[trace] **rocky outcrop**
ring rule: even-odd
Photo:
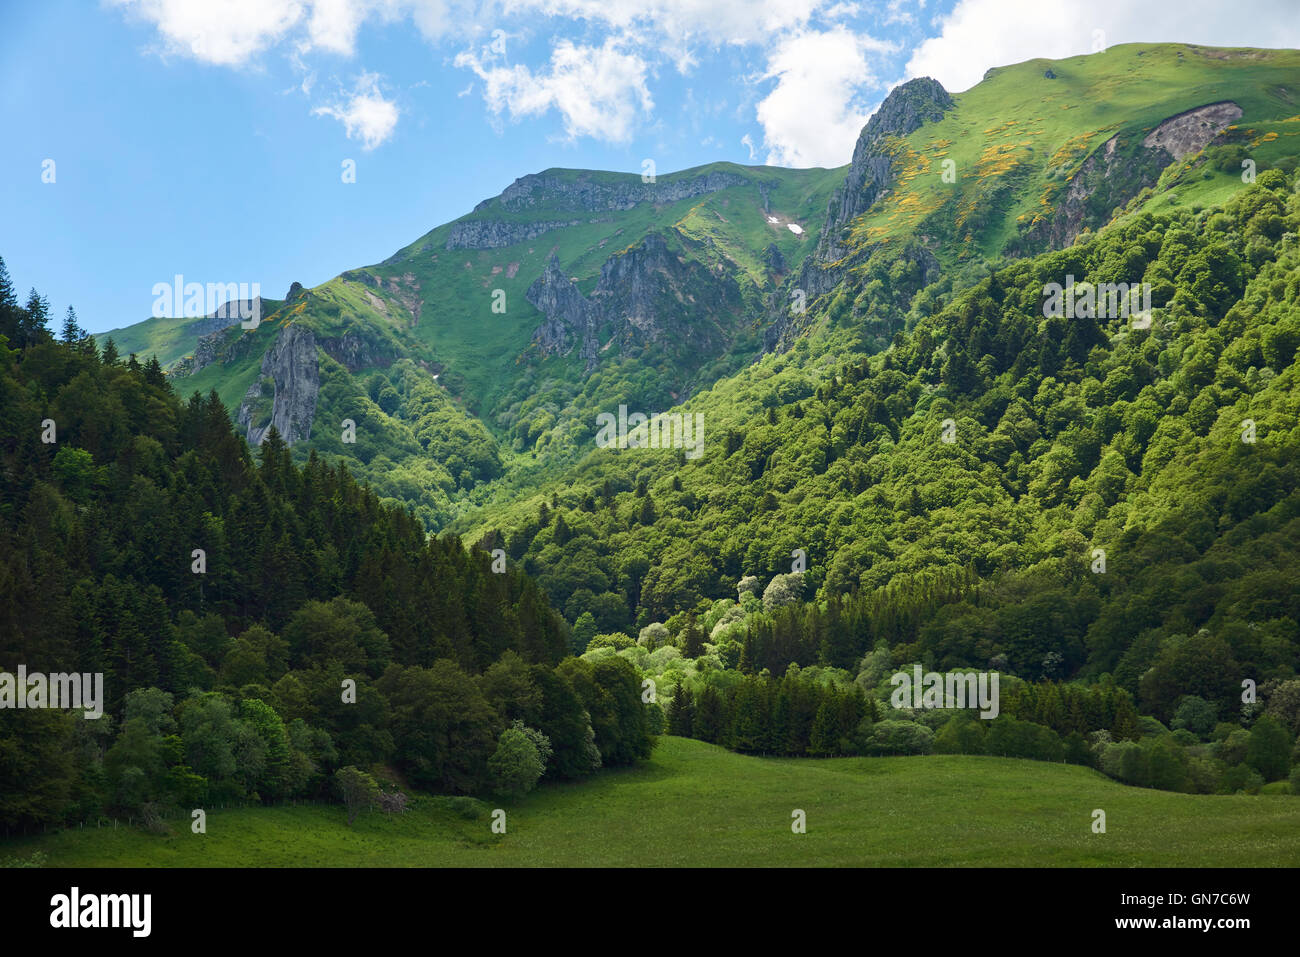
[[[729,345],[734,325],[745,312],[745,303],[735,276],[724,268],[709,267],[691,254],[678,255],[663,234],[651,232],[640,242],[606,260],[590,297],[584,297],[553,255],[541,277],[528,290],[525,297],[546,316],[532,338],[542,355],[569,354],[577,348],[589,373],[597,364],[602,350],[616,345],[620,355],[631,355],[653,346],[683,367],[694,367],[723,352]],[[676,242],[684,241],[674,232]]]
[[[192,375],[218,360],[229,362],[247,355],[253,341],[251,337],[245,339],[238,328],[245,321],[244,317],[256,315],[261,319],[269,318],[268,301],[259,296],[249,300],[231,300],[206,316],[196,320],[186,327],[186,332],[197,338],[194,353],[176,361],[169,369],[169,374],[178,377]],[[287,306],[305,293],[301,283],[293,282],[282,305]]]
[[[587,363],[588,370],[594,366],[598,353],[598,311],[582,294],[561,268],[556,256],[553,252],[544,272],[527,290],[525,298],[547,317],[534,333],[533,341],[539,348],[543,356],[569,354],[577,344],[581,356]]]
[[[201,337],[244,321],[244,317],[258,316],[265,317],[266,313],[265,301],[260,297],[244,300],[231,300],[219,307],[211,313],[188,324],[185,330],[187,334],[197,337]]]
[[[1143,139],[1142,146],[1146,149],[1162,149],[1175,160],[1180,160],[1190,154],[1198,152],[1244,114],[1242,108],[1232,101],[1221,101],[1196,108],[1166,119]]]
[[[844,182],[829,203],[826,223],[820,236],[816,257],[822,264],[839,260],[848,251],[843,241],[843,231],[855,218],[867,210],[892,183],[892,156],[888,147],[889,138],[908,136],[925,123],[939,120],[955,103],[939,82],[927,77],[920,77],[896,87],[886,98],[861,131]]]
[[[232,339],[237,337],[230,334],[229,326],[210,333],[199,338],[193,356],[183,374],[188,375],[194,374],[216,361],[224,355],[229,347]]]
[[[783,274],[788,271],[788,264],[776,243],[771,243],[767,248],[764,254],[764,264],[770,272],[777,274]]]
[[[1050,217],[1045,217],[1007,252],[1030,251],[1043,247],[1062,248],[1072,244],[1085,228],[1097,228],[1109,220],[1115,208],[1123,206],[1143,189],[1154,185],[1168,165],[1205,148],[1242,114],[1242,108],[1230,101],[1223,101],[1195,108],[1168,118],[1155,127],[1140,141],[1117,134],[1106,141],[1080,165]]]
[[[773,311],[779,314],[778,320],[772,323],[765,332],[765,348],[769,351],[783,352],[789,349],[814,320],[814,313],[806,306],[812,302],[810,298],[805,300],[805,308],[802,313],[792,310],[789,295],[789,287],[774,292]],[[891,290],[897,297],[909,299],[927,285],[939,279],[942,268],[937,256],[922,241],[910,240],[897,253],[899,260],[912,268],[902,270],[902,275],[909,277]]]
[[[237,421],[250,446],[259,446],[272,425],[276,428],[285,442],[290,445],[310,437],[320,382],[315,336],[304,325],[290,324],[281,329],[275,342],[263,357],[259,376],[248,389],[240,406]]]
[[[844,181],[831,198],[816,251],[804,260],[800,268],[773,297],[769,325],[764,335],[767,350],[787,349],[803,326],[805,313],[791,312],[791,302],[796,290],[805,308],[835,287],[847,273],[850,263],[845,259],[870,255],[870,249],[851,250],[846,243],[846,233],[853,220],[868,210],[893,183],[894,173],[890,139],[909,135],[925,123],[937,121],[955,105],[947,91],[934,79],[922,76],[894,88],[861,131]]]
[[[465,220],[452,225],[446,244],[447,250],[466,249],[486,249],[501,248],[534,239],[550,231],[564,227],[582,225],[582,219],[533,222],[507,222],[491,220]]]
[[[663,236],[658,233],[648,233],[641,242],[606,261],[602,266],[600,278],[591,299],[604,316],[620,325],[619,332],[625,340],[648,344],[657,343],[666,332],[671,317],[662,314],[666,297],[680,304],[685,297],[675,294],[689,281],[686,273],[690,270],[669,248]],[[712,343],[698,343],[706,350],[712,350]]]
[[[585,212],[627,210],[643,203],[663,204],[696,197],[749,182],[748,178],[735,173],[717,171],[691,176],[669,176],[648,183],[633,175],[613,181],[605,174],[596,179],[584,174],[572,175],[548,171],[519,178],[498,197],[479,204],[476,212],[498,203],[503,210],[514,212],[526,210],[543,203],[549,208],[565,208]]]
[[[351,373],[364,368],[377,366],[386,367],[392,364],[396,357],[391,350],[373,342],[350,330],[338,338],[327,338],[318,340],[318,344],[325,353],[345,367]]]
[[[612,180],[605,174],[596,177],[583,173],[548,171],[519,178],[499,196],[482,202],[475,207],[474,214],[496,211],[512,214],[544,206],[546,210],[584,214],[627,210],[644,203],[666,204],[749,183],[748,178],[734,173],[717,171],[691,176],[675,176],[648,183],[635,176]],[[464,219],[452,225],[446,243],[447,250],[500,248],[531,240],[553,230],[603,220],[588,217],[521,222],[485,217]]]

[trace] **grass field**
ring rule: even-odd
[[[424,798],[400,818],[364,813],[350,829],[341,806],[306,806],[213,810],[208,814],[206,835],[191,835],[185,818],[174,822],[175,837],[154,837],[135,830],[77,830],[0,844],[0,857],[45,851],[50,866],[918,866],[1300,866],[1300,799],[1290,796],[1192,796],[1125,787],[1085,768],[1008,759],[948,756],[819,760],[765,759],[742,756],[696,741],[664,736],[651,761],[633,769],[603,772],[590,781],[544,787],[518,804],[505,804],[507,834],[493,835],[486,812],[472,821],[457,814],[445,799]],[[791,814],[796,808],[807,812],[807,833],[792,833]],[[1106,811],[1106,834],[1092,833],[1093,809]]]

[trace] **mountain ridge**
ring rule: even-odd
[[[816,331],[849,324],[854,348],[874,352],[890,345],[914,296],[947,275],[956,289],[1000,260],[1065,246],[1123,212],[1228,195],[1235,174],[1222,168],[1253,142],[1261,160],[1285,155],[1289,103],[1279,78],[1300,61],[1295,51],[1233,51],[1168,44],[1131,44],[1087,57],[1032,61],[994,69],[983,83],[955,96],[925,77],[898,86],[865,124],[849,165],[831,170],[786,170],[718,162],[658,176],[553,168],[520,177],[460,218],[434,228],[376,265],[351,269],[279,306],[257,330],[211,331],[193,361],[172,359],[178,388],[216,389],[256,442],[275,418],[313,425],[291,429],[290,445],[347,456],[366,478],[418,509],[431,530],[511,490],[477,485],[513,473],[526,486],[581,459],[598,411],[614,407],[670,408],[773,351],[785,352]],[[287,328],[308,324],[320,356],[320,389],[299,377],[310,398],[261,366]],[[486,471],[452,466],[450,478],[422,457],[449,435],[467,435]],[[1217,104],[1242,112],[1172,138],[1159,133]],[[990,87],[1019,112],[995,124],[983,119]],[[421,475],[418,494],[372,469],[376,461]],[[845,300],[846,284],[872,275],[870,299]],[[1089,109],[1092,126],[1046,118],[1045,105],[1066,117]],[[358,424],[355,447],[336,439],[346,418]],[[1006,98],[1035,78],[1045,93]],[[1038,211],[1012,228],[1012,215],[1029,204]],[[1221,92],[1209,103],[1199,99],[1212,78]],[[1108,111],[1094,106],[1106,90],[1119,104]],[[434,401],[442,434],[435,437],[427,401]],[[953,161],[953,182],[945,182],[943,158]],[[1135,150],[1149,161],[1126,166]],[[1052,139],[1035,147],[1034,132]]]

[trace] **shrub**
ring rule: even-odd
[[[871,734],[867,742],[867,753],[874,755],[908,755],[927,754],[931,752],[935,733],[923,725],[912,722],[893,720],[886,720],[874,724],[871,729]]]

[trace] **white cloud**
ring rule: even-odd
[[[756,158],[756,151],[752,137],[747,132],[741,139],[741,144],[747,148],[748,153],[748,157],[751,161]]]
[[[303,19],[303,5],[295,0],[154,0],[109,0],[114,4],[153,24],[157,30],[164,54],[178,54],[216,65],[233,66],[261,53],[281,40]]]
[[[1094,31],[1101,30],[1106,46],[1130,42],[1182,42],[1221,46],[1300,47],[1300,17],[1296,16],[1295,0],[1253,0],[1249,5],[1225,4],[1218,0],[1182,0],[1176,3],[1136,4],[1129,0],[960,0],[949,15],[939,21],[940,34],[925,41],[914,52],[905,70],[908,76],[931,75],[953,93],[977,84],[988,68],[1038,58],[1056,59],[1093,52]]]
[[[106,0],[111,4],[152,25],[157,30],[163,54],[187,56],[213,65],[240,66],[286,40],[292,40],[300,54],[315,49],[350,57],[354,54],[359,28],[370,19],[386,23],[411,19],[424,37],[433,42],[451,35],[471,36],[486,17],[511,0],[322,0]]]
[[[311,46],[348,56],[354,53],[356,36],[362,22],[371,11],[369,4],[352,0],[315,0],[308,23],[308,30]]]
[[[805,31],[777,44],[771,53],[763,80],[776,79],[775,87],[757,106],[757,117],[763,128],[768,163],[799,167],[834,167],[848,162],[858,135],[870,112],[858,106],[859,91],[879,83],[867,60],[871,53],[890,52],[892,46],[839,26],[825,31]]]
[[[736,44],[765,43],[775,35],[804,26],[819,8],[827,5],[825,0],[517,0],[507,3],[508,8],[525,9],[544,15],[587,20],[624,33],[635,30],[647,30],[670,42],[694,37],[709,44]]]
[[[343,123],[348,139],[361,139],[365,150],[372,150],[387,140],[395,128],[400,113],[394,101],[385,99],[379,87],[379,75],[371,73],[363,73],[358,79],[353,91],[345,97],[344,101],[334,105],[317,107],[312,111],[314,115],[325,115],[333,117]]]
[[[508,111],[512,118],[541,115],[553,108],[562,116],[566,133],[571,138],[585,136],[619,143],[630,140],[639,110],[649,112],[654,106],[646,81],[647,64],[639,55],[626,51],[618,38],[609,38],[600,47],[579,45],[562,39],[553,46],[549,68],[535,72],[525,65],[501,66],[486,63],[477,53],[462,53],[455,58],[455,65],[471,69],[484,83],[484,100],[493,115]]]
[[[311,97],[316,72],[302,61],[311,53],[355,57],[361,29],[373,23],[411,22],[430,44],[480,43],[496,29],[510,27],[534,38],[550,36],[549,62],[515,62],[488,47],[462,53],[453,61],[482,79],[484,101],[493,116],[517,118],[557,111],[567,136],[627,142],[654,104],[649,84],[660,64],[687,74],[725,47],[744,48],[767,61],[766,81],[776,81],[757,108],[769,160],[794,165],[837,165],[846,160],[865,114],[858,98],[876,81],[866,57],[882,45],[839,24],[843,18],[868,16],[872,5],[854,0],[106,0],[156,28],[159,51],[228,67],[254,66],[270,51],[280,48],[300,75],[302,93]],[[350,136],[373,148],[391,136],[399,115],[395,104],[381,95],[371,74],[368,82],[343,101],[315,108],[314,113],[339,118]],[[898,16],[902,0],[889,0],[889,16]]]

